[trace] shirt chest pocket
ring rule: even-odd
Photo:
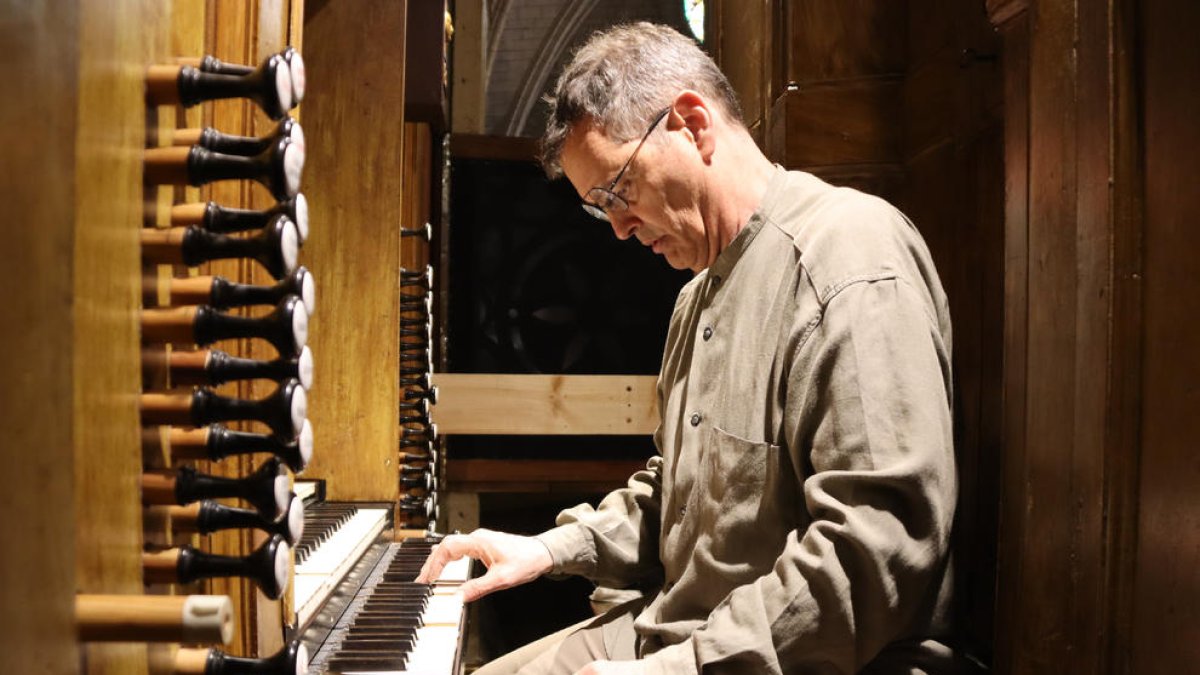
[[[710,429],[698,473],[697,489],[693,496],[701,536],[709,538],[712,555],[719,561],[736,566],[748,564],[755,568],[762,562],[776,557],[787,529],[784,522],[791,520],[784,515],[787,489],[780,482],[783,475],[779,447],[765,442],[755,442],[732,435],[714,426]]]

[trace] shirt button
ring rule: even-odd
[[[686,505],[684,505],[680,507],[679,514],[681,517],[685,516],[686,512]]]
[[[723,279],[719,276],[715,275],[712,278],[712,282],[714,286],[719,286],[722,280]]]
[[[690,424],[694,427],[698,426],[701,422],[702,418],[701,413],[696,412],[691,415],[690,420]]]
[[[703,330],[702,334],[703,340],[707,341],[711,338],[713,334],[713,330],[711,326],[706,326]]]

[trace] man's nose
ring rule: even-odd
[[[631,215],[628,210],[609,214],[610,222],[615,235],[618,239],[623,241],[629,239],[633,234],[640,222],[636,217]]]

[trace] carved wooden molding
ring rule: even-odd
[[[1029,8],[1030,0],[985,0],[987,14],[990,22],[994,27],[999,28],[1024,12]]]

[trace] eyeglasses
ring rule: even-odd
[[[620,212],[628,209],[629,204],[615,189],[626,171],[630,167],[640,150],[659,123],[663,120],[672,108],[668,107],[658,113],[635,149],[611,183],[606,187],[593,187],[585,195],[582,206],[584,210],[592,216],[606,222],[610,222],[609,212]]]

